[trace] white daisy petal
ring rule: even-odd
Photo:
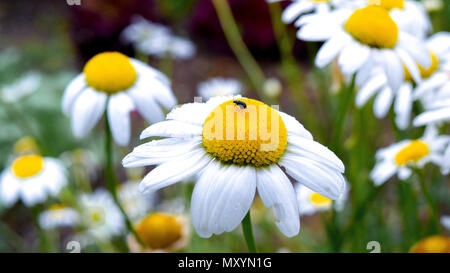
[[[345,186],[345,179],[339,172],[329,168],[316,162],[303,157],[294,156],[287,154],[278,163],[285,168],[287,173],[299,182],[314,191],[328,198],[335,200],[341,195]]]
[[[74,103],[71,114],[72,126],[73,132],[76,137],[84,137],[96,124],[103,114],[105,110],[105,106],[107,98],[106,93],[98,92],[90,88],[87,88],[80,94]]]
[[[251,167],[225,166],[216,167],[220,163],[212,162],[213,167],[209,166],[201,176],[195,187],[192,195],[191,208],[192,219],[194,227],[201,237],[207,238],[214,234],[220,234],[226,231],[232,231],[242,220],[249,210],[254,198],[256,187],[256,174],[255,169]]]
[[[199,126],[182,122],[175,120],[166,120],[168,121],[163,121],[152,125],[145,129],[141,134],[140,138],[142,139],[154,136],[163,137],[176,137],[181,138],[188,137],[201,136],[203,128]]]
[[[19,183],[20,183],[12,174],[9,170],[4,170],[0,177],[0,203],[1,203],[8,207],[12,206],[17,200],[19,197],[20,187]]]
[[[156,103],[152,93],[149,90],[135,87],[129,90],[129,94],[142,117],[146,120],[151,123],[155,123],[164,120],[164,114],[160,106]]]
[[[136,148],[122,160],[123,167],[130,168],[141,167],[151,165],[160,164],[170,160],[175,159],[180,156],[194,149],[200,148],[202,142],[201,139],[202,138],[190,140],[183,140],[175,138],[167,138],[169,139],[154,140],[136,147]]]
[[[385,75],[382,73],[377,75],[372,78],[357,92],[355,102],[356,106],[360,107],[364,106],[367,102],[380,88],[386,84],[386,79]]]
[[[394,110],[396,114],[395,120],[398,127],[403,130],[407,128],[409,124],[413,101],[412,96],[412,86],[408,83],[403,84],[398,93],[394,106]]]
[[[392,162],[383,162],[377,164],[370,174],[370,177],[373,181],[376,186],[380,186],[393,176],[397,170],[397,166]]]
[[[387,77],[388,83],[392,90],[398,90],[404,78],[404,69],[402,64],[399,58],[393,51],[387,50],[383,50],[380,55],[382,59],[381,63],[384,69],[386,77]]]
[[[278,112],[280,115],[287,130],[288,134],[296,135],[301,137],[309,139],[313,139],[313,138],[310,132],[304,128],[304,127],[301,123],[296,120],[296,118],[282,112]]]
[[[274,207],[276,215],[278,219],[277,224],[278,228],[289,238],[298,234],[300,229],[299,210],[297,205],[296,196],[293,186],[289,180],[278,166],[273,166],[269,168],[260,169],[257,173],[257,186],[258,192],[265,206],[269,208]]]
[[[85,74],[81,73],[73,79],[68,85],[65,90],[64,93],[62,100],[62,106],[63,112],[68,116],[71,112],[72,107],[75,101],[78,96],[87,86],[84,75]]]
[[[132,100],[124,93],[113,94],[109,99],[108,104],[108,117],[107,117],[111,128],[111,132],[115,142],[120,145],[124,146],[128,145],[130,138],[131,129],[130,118],[130,112],[134,109],[134,105]]]
[[[344,47],[346,45],[351,41],[351,37],[347,34],[345,32],[341,32],[333,37],[323,44],[317,54],[315,61],[316,67],[317,65],[320,69],[321,68],[325,66],[331,62],[340,52]]]
[[[441,121],[448,120],[450,119],[450,108],[441,108],[443,109],[434,110],[423,113],[419,115],[414,119],[413,124],[415,127],[421,126],[432,123],[436,123]]]
[[[386,86],[387,87],[383,88],[376,98],[373,106],[374,108],[374,113],[377,118],[382,118],[386,116],[392,104],[392,102],[394,97],[390,87]]]
[[[139,189],[142,194],[147,194],[190,177],[198,172],[210,162],[212,158],[205,154],[204,149],[197,149],[184,154],[176,159],[165,162],[154,169],[146,175],[139,186]]]
[[[308,1],[298,1],[291,4],[283,11],[282,18],[283,22],[288,24],[293,22],[300,14],[311,11],[314,7],[312,3]]]
[[[353,42],[343,48],[338,58],[338,62],[343,74],[350,75],[356,72],[366,61],[370,55],[370,50],[368,46],[362,45],[358,42]]]
[[[342,161],[331,151],[326,147],[315,141],[292,135],[288,137],[288,144],[289,142],[288,150],[292,155],[296,155],[301,156],[326,164],[330,167],[338,171],[343,173],[345,171],[345,167]]]

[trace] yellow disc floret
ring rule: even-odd
[[[11,168],[13,173],[16,177],[22,178],[26,178],[31,177],[39,173],[43,168],[44,161],[42,157],[37,155],[28,155],[20,157],[14,161]]]
[[[136,231],[140,238],[146,246],[152,249],[164,249],[169,247],[176,242],[182,237],[182,227],[174,216],[168,214],[160,213],[152,213],[142,220],[136,227]]]
[[[394,159],[395,163],[399,166],[403,166],[411,162],[416,163],[421,159],[427,155],[429,154],[429,149],[428,145],[424,142],[419,140],[414,140],[409,144],[403,148],[396,154]]]
[[[277,163],[284,152],[287,144],[287,132],[283,120],[277,111],[265,104],[256,100],[239,98],[241,99],[231,100],[223,103],[214,109],[205,121],[203,129],[203,144],[208,153],[225,163],[240,165],[251,165],[255,167],[262,167]]]
[[[310,197],[310,202],[317,206],[327,206],[332,203],[332,200],[317,193],[312,193]]]
[[[386,9],[378,6],[368,6],[363,8],[355,10],[345,23],[345,30],[354,37],[353,38],[368,46],[376,48],[393,48],[397,44],[398,38],[398,27],[391,17]]]
[[[404,9],[404,0],[369,0],[367,1],[368,5],[377,5],[382,7],[388,10],[395,8],[400,9]]]
[[[410,253],[450,253],[450,237],[439,235],[434,235],[436,236],[431,236],[424,239],[415,244],[410,250]]]
[[[422,78],[425,79],[430,77],[434,72],[438,70],[439,66],[439,60],[437,56],[431,50],[430,52],[431,63],[430,66],[428,68],[424,68],[424,67],[417,63],[417,67],[418,67]],[[404,65],[405,79],[405,80],[409,81],[413,81],[413,79],[411,75]]]
[[[117,52],[105,52],[96,55],[87,62],[83,70],[87,83],[90,87],[108,94],[113,94],[127,89],[133,85],[137,77],[136,71],[128,57],[121,53]]]

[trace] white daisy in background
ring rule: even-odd
[[[450,216],[441,216],[440,221],[442,226],[449,230],[450,230]]]
[[[413,122],[414,126],[421,126],[450,120],[450,34],[447,32],[439,32],[434,35],[428,40],[428,44],[433,57],[433,65],[431,69],[425,70],[430,76],[420,84],[417,87],[414,94],[414,97],[422,102],[426,111],[417,116]]]
[[[294,189],[288,177],[280,167],[284,167],[287,174],[302,184],[330,199],[337,199],[342,193],[345,187],[344,166],[340,159],[332,152],[314,140],[309,132],[293,117],[278,111],[258,101],[237,96],[235,97],[213,97],[205,103],[196,102],[185,104],[171,111],[165,121],[153,125],[144,130],[141,135],[142,139],[150,137],[164,137],[137,147],[123,159],[123,166],[128,167],[137,167],[149,165],[159,165],[144,177],[140,185],[140,193],[149,193],[194,176],[198,177],[191,199],[191,213],[193,225],[200,236],[207,238],[214,234],[232,231],[240,223],[251,207],[257,189],[266,207],[274,207],[277,218],[277,226],[288,237],[297,235],[300,227],[298,206]]]
[[[28,207],[32,206],[38,203],[43,203],[49,196],[56,197],[62,189],[67,183],[66,171],[60,161],[56,159],[37,155],[26,155],[16,158],[0,176],[0,200],[5,206],[10,207],[19,199]]]
[[[229,96],[241,94],[243,87],[240,81],[231,78],[227,79],[227,78],[216,77],[208,80],[199,84],[197,88],[197,92],[203,99],[207,100],[212,97],[221,96]]]
[[[52,229],[62,227],[72,227],[78,224],[79,220],[79,213],[74,209],[61,204],[54,204],[44,211],[39,214],[38,219],[39,225],[44,229]]]
[[[135,226],[135,230],[142,242],[144,243],[145,247],[141,247],[136,241],[135,237],[131,235],[128,236],[128,245],[131,251],[139,253],[146,252],[173,252],[181,249],[186,246],[188,242],[189,228],[188,221],[183,215],[179,215],[157,212],[151,213],[144,218]]]
[[[444,4],[443,0],[422,0],[422,3],[426,11],[427,10],[429,12],[433,12],[442,10],[444,8]]]
[[[85,193],[80,196],[78,204],[79,204],[81,212],[80,222],[86,229],[86,233],[90,236],[100,240],[107,240],[114,236],[120,235],[125,229],[125,222],[122,213],[115,203],[110,193],[104,189],[97,189],[96,191],[90,194]]]
[[[381,67],[373,69],[371,76],[359,90],[356,96],[356,106],[361,107],[373,96],[377,94],[374,104],[374,112],[376,117],[381,118],[386,116],[395,97],[394,109],[396,125],[401,129],[409,127],[412,108],[414,100],[421,99],[426,105],[430,105],[435,101],[435,96],[434,89],[443,88],[446,83],[450,83],[448,73],[444,70],[447,65],[450,52],[450,36],[446,33],[441,32],[435,34],[426,41],[426,45],[429,51],[430,57],[432,61],[429,67],[425,68],[418,64],[419,71],[422,81],[418,83],[417,88],[414,83],[420,79],[415,79],[405,70],[405,78],[398,91],[392,90],[388,84],[386,76]]]
[[[319,194],[300,184],[297,184],[295,187],[299,209],[299,215],[310,215],[316,213],[316,212],[327,211],[334,207],[337,211],[341,211],[344,207],[346,201],[348,197],[348,189],[344,190],[343,194],[335,201],[332,200]],[[348,185],[345,186],[348,187]]]
[[[122,184],[119,184],[117,191],[119,200],[123,208],[132,221],[133,220],[139,219],[145,216],[153,206],[156,196],[153,194],[151,194],[144,196],[139,193],[139,181],[128,181]]]
[[[168,27],[160,24],[153,23],[140,16],[136,16],[130,25],[123,30],[122,35],[123,39],[127,42],[132,43],[137,50],[148,55],[155,56],[161,58],[165,58],[188,59],[194,56],[196,52],[195,44],[191,41],[185,38],[174,35]]]
[[[439,135],[435,127],[428,126],[422,138],[414,140],[404,140],[384,148],[378,150],[376,154],[377,163],[371,172],[370,176],[375,185],[379,186],[396,174],[400,180],[406,180],[411,176],[413,168],[421,168],[430,162],[435,164],[438,166],[442,166],[443,160],[443,153],[450,140],[450,136],[446,135]]]
[[[1,91],[2,100],[9,103],[13,103],[16,102],[22,98],[29,95],[38,90],[39,87],[41,86],[42,76],[40,73],[32,71],[22,76],[12,83],[3,87]]]
[[[161,108],[170,109],[176,105],[177,101],[171,90],[169,79],[162,73],[144,63],[117,52],[104,52],[98,54],[89,60],[84,67],[83,72],[76,77],[67,87],[64,94],[62,103],[63,111],[71,117],[73,131],[76,137],[83,137],[92,129],[106,111],[114,141],[118,144],[124,146],[128,144],[130,139],[130,112],[137,109],[144,119],[152,123],[164,120],[164,114]]]
[[[392,90],[398,90],[404,79],[404,66],[416,81],[420,82],[420,73],[416,63],[428,68],[431,63],[430,55],[425,45],[422,41],[399,28],[386,9],[371,5],[355,10],[346,8],[342,8],[326,13],[316,14],[300,19],[300,28],[297,34],[299,39],[307,41],[325,41],[324,45],[318,51],[315,62],[318,67],[324,67],[337,57],[338,63],[342,73],[348,77],[356,73],[356,86],[362,86],[370,78],[374,69],[381,69],[387,78],[387,82]]]

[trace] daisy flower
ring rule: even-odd
[[[421,100],[426,110],[425,112],[417,116],[413,122],[414,126],[420,126],[450,120],[450,34],[446,32],[435,33],[429,40],[428,43],[433,59],[433,66],[429,69],[424,71],[429,74],[429,77],[419,84],[415,90],[414,97]]]
[[[62,106],[64,113],[71,117],[73,131],[76,137],[84,137],[95,125],[106,111],[114,141],[119,145],[126,146],[130,141],[130,112],[136,109],[149,122],[154,123],[164,119],[164,114],[161,108],[170,109],[177,103],[170,87],[170,82],[166,76],[146,64],[117,52],[104,52],[98,54],[89,60],[84,67],[83,72],[70,82],[66,89],[63,97]]]
[[[132,252],[173,252],[179,250],[187,245],[189,229],[187,219],[183,216],[157,212],[150,214],[144,218],[135,226],[135,230],[139,237],[144,243],[145,247],[141,247],[136,241],[134,236],[128,236],[128,246]]]
[[[173,34],[169,28],[163,25],[150,22],[142,17],[138,16],[133,21],[122,33],[122,36],[124,40],[134,45],[136,49],[148,55],[155,56],[161,58],[167,57],[181,59],[188,59],[195,55],[196,49],[195,44],[191,41],[185,38],[173,35]]]
[[[304,186],[298,183],[295,188],[296,191],[300,215],[311,215],[317,212],[326,211],[332,209],[333,205],[337,211],[342,210],[347,199],[348,195],[348,190],[345,190],[341,196],[341,197],[334,201],[315,192]]]
[[[151,208],[155,198],[156,197],[152,194],[145,196],[141,195],[138,190],[139,186],[139,181],[128,181],[122,184],[119,184],[117,191],[117,195],[122,206],[126,213],[132,220],[141,218],[145,216]]]
[[[356,106],[361,107],[373,96],[377,94],[373,105],[375,116],[379,118],[385,117],[389,110],[395,97],[394,109],[396,125],[401,129],[409,127],[412,108],[414,100],[419,99],[430,101],[434,101],[434,94],[433,90],[445,85],[449,81],[449,77],[444,70],[447,60],[450,56],[450,36],[446,33],[441,32],[434,35],[426,41],[426,46],[429,51],[430,58],[432,61],[429,67],[423,67],[419,64],[417,65],[419,69],[420,75],[412,75],[405,69],[405,76],[403,82],[398,90],[394,90],[389,87],[387,78],[381,67],[373,69],[371,76],[361,87],[356,96]]]
[[[8,168],[1,173],[0,178],[0,199],[5,206],[12,206],[20,198],[26,206],[30,207],[38,203],[43,203],[49,196],[56,197],[64,186],[67,184],[66,172],[61,162],[57,159],[35,155],[25,155],[17,158],[12,162]]]
[[[297,33],[298,39],[309,41],[325,41],[324,45],[318,51],[315,62],[318,67],[323,67],[337,57],[339,66],[343,75],[350,76],[356,74],[356,86],[362,86],[372,74],[372,70],[379,67],[386,76],[388,84],[392,90],[398,90],[404,79],[404,67],[416,79],[420,80],[420,74],[416,62],[426,68],[431,64],[430,55],[423,42],[399,28],[387,10],[378,6],[370,5],[356,10],[345,8],[341,8],[328,13],[312,15],[306,18],[300,18],[301,27]]]
[[[74,209],[61,204],[54,204],[48,209],[39,214],[38,219],[39,225],[44,229],[52,229],[60,227],[72,227],[79,223],[79,213]]]
[[[450,237],[439,235],[435,235],[423,239],[417,243],[410,249],[410,253],[450,253]]]
[[[414,140],[404,140],[377,151],[376,155],[377,163],[373,170],[371,171],[370,176],[375,185],[379,186],[396,174],[400,180],[405,180],[411,176],[413,167],[421,168],[428,163],[431,162],[439,166],[442,164],[442,153],[448,143],[449,143],[450,137],[446,135],[438,135],[437,129],[431,126],[426,128],[426,130],[422,138]]]
[[[207,100],[212,97],[221,96],[228,96],[241,94],[243,86],[238,80],[234,79],[229,79],[218,77],[207,80],[199,84],[197,88],[198,94],[203,98]]]
[[[186,104],[171,111],[165,121],[153,125],[144,130],[141,135],[142,139],[150,137],[164,137],[137,147],[123,159],[123,165],[128,168],[149,165],[159,165],[145,176],[140,185],[140,192],[146,194],[194,176],[198,178],[191,198],[191,214],[193,225],[200,236],[207,238],[214,234],[232,231],[243,219],[252,204],[257,189],[266,207],[274,207],[277,218],[277,226],[288,237],[298,234],[300,225],[298,207],[294,189],[286,173],[299,182],[330,199],[336,199],[343,193],[345,181],[343,175],[344,165],[336,155],[325,147],[314,141],[310,133],[293,117],[278,111],[256,100],[235,96],[237,97],[213,97],[205,103],[197,102]]]
[[[120,210],[115,203],[110,193],[103,189],[97,189],[94,193],[88,194],[82,194],[79,198],[78,204],[80,205],[81,213],[80,221],[83,226],[87,228],[87,234],[99,240],[107,240],[114,236],[121,235],[125,228],[125,222]]]

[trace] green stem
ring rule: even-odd
[[[288,88],[299,110],[301,116],[304,120],[308,128],[313,131],[314,135],[321,135],[322,129],[319,125],[323,122],[318,122],[313,118],[318,116],[316,115],[311,115],[311,113],[323,113],[313,108],[318,103],[314,103],[313,99],[309,97],[306,91],[304,82],[303,81],[303,73],[301,69],[298,65],[292,53],[293,43],[288,32],[285,24],[281,20],[281,15],[282,11],[280,3],[274,2],[269,5],[269,9],[271,16],[272,25],[278,47],[280,52],[281,62],[281,67],[283,75],[286,79],[289,88]]]
[[[112,145],[112,138],[110,126],[108,119],[107,109],[105,111],[104,119],[105,121],[105,151],[106,157],[105,174],[107,182],[108,189],[113,197],[114,200],[121,212],[124,218],[127,229],[133,234],[137,241],[141,246],[145,246],[135,230],[130,220],[122,206],[118,198],[116,190],[118,183],[115,174],[113,166]]]
[[[252,229],[251,221],[250,210],[249,211],[244,218],[242,222],[242,228],[247,246],[250,253],[257,253],[256,245],[255,242]]]
[[[212,0],[217,13],[221,25],[229,45],[236,56],[240,64],[249,78],[250,81],[253,87],[258,94],[266,103],[270,103],[272,101],[263,92],[263,85],[265,81],[265,76],[262,70],[247,48],[241,37],[239,30],[228,3],[227,0]]]
[[[354,75],[349,85],[344,85],[341,91],[341,97],[339,101],[338,113],[334,123],[334,129],[335,127],[334,133],[333,144],[332,146],[336,152],[341,145],[340,144],[341,139],[344,128],[345,120],[346,115],[349,110],[353,100],[354,95],[355,83],[355,75]]]
[[[436,205],[430,192],[429,192],[425,182],[425,176],[423,171],[419,169],[416,169],[416,174],[417,172],[420,188],[425,198],[429,211],[432,223],[432,233],[439,233],[439,229],[440,225],[439,217],[437,211]]]

